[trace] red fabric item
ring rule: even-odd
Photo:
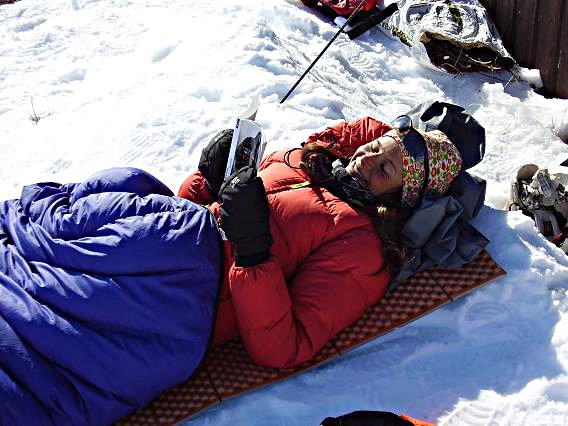
[[[551,241],[554,244],[559,247],[561,246],[566,238],[568,238],[568,226],[566,226],[563,230],[556,235]]]
[[[388,125],[370,117],[364,117],[351,122],[341,122],[329,127],[322,131],[312,134],[308,139],[306,143],[320,141],[326,144],[336,143],[333,149],[334,154],[343,157],[348,157],[352,155],[359,146],[376,139],[393,129]]]
[[[365,4],[362,9],[367,11],[378,5],[378,0],[313,0],[301,0],[305,5],[309,7],[314,7],[318,2],[326,6],[334,11],[338,15],[342,16],[346,16],[350,15],[358,6],[361,1],[365,1]]]
[[[216,201],[216,197],[214,197],[206,187],[204,177],[200,171],[198,170],[188,177],[183,183],[178,192],[178,196],[192,201],[197,204],[204,205],[210,204]]]
[[[221,292],[214,337],[214,345],[240,335],[253,360],[260,365],[283,368],[299,364],[311,358],[336,334],[357,320],[367,307],[376,304],[385,293],[389,278],[387,269],[380,271],[382,264],[381,245],[369,217],[340,200],[324,188],[306,186],[292,190],[291,185],[307,182],[307,176],[299,169],[293,169],[284,163],[284,150],[270,155],[263,160],[258,173],[265,186],[270,208],[270,229],[274,240],[270,259],[254,267],[235,267],[229,243],[225,247],[225,281]],[[371,141],[390,130],[389,126],[367,117],[350,123],[340,123],[310,137],[309,141],[335,139],[337,151],[349,156],[360,145]],[[191,200],[203,200],[204,178],[198,172],[186,179],[178,194]],[[301,154],[298,149],[289,156],[289,163],[297,167]],[[219,205],[214,202],[207,207],[218,217]]]

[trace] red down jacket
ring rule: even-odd
[[[382,268],[381,243],[368,216],[342,201],[322,187],[301,186],[294,190],[293,185],[305,183],[308,179],[302,170],[289,167],[284,161],[284,150],[265,157],[258,172],[265,186],[270,208],[270,228],[274,241],[269,259],[254,267],[238,267],[234,265],[229,242],[225,247],[225,280],[221,291],[214,337],[215,344],[240,336],[253,360],[260,365],[275,367],[290,367],[310,359],[336,334],[359,318],[366,308],[378,302],[385,293],[389,278],[387,270]],[[350,123],[341,123],[311,136],[308,140],[337,141],[337,154],[348,156],[359,146],[375,139],[388,131],[390,127],[368,116]],[[197,172],[185,180],[177,195],[201,204],[206,204],[218,218],[220,208],[205,188],[203,175]],[[296,150],[289,157],[289,164],[298,165],[302,151]]]

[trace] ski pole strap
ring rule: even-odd
[[[389,17],[393,14],[398,10],[398,5],[396,2],[390,4],[385,8],[377,12],[372,14],[363,20],[355,24],[352,28],[347,30],[346,33],[351,40],[354,40],[367,31],[371,28],[377,25]]]

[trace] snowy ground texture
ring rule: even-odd
[[[421,101],[444,100],[466,106],[487,129],[487,157],[473,171],[488,180],[487,204],[475,223],[492,240],[488,250],[509,275],[463,299],[363,347],[326,366],[244,396],[232,399],[188,422],[193,425],[318,425],[322,418],[361,409],[401,412],[446,425],[568,425],[568,258],[536,233],[532,222],[521,214],[503,211],[510,179],[520,165],[529,161],[552,168],[568,157],[568,148],[557,136],[568,136],[568,101],[543,99],[525,82],[509,81],[509,74],[452,76],[419,65],[402,45],[374,29],[354,42],[341,35],[283,107],[278,102],[338,29],[294,0],[222,0],[207,2],[177,0],[25,0],[0,7],[0,199],[18,197],[22,185],[39,181],[78,182],[96,171],[113,166],[135,166],[153,173],[176,191],[186,175],[196,168],[201,149],[219,129],[233,126],[234,117],[246,107],[250,95],[259,95],[262,104],[258,117],[270,140],[267,150],[299,145],[312,132],[336,121],[368,115],[387,121]]]

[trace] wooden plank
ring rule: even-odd
[[[511,53],[515,37],[515,24],[516,20],[513,18],[516,7],[516,0],[502,0],[497,3],[494,16],[495,16],[495,25],[496,25],[504,45],[507,50]]]
[[[546,94],[552,94],[556,88],[556,82],[558,71],[559,49],[558,43],[561,27],[561,22],[562,2],[566,0],[546,0],[540,1],[537,13],[536,35],[537,34],[535,51],[536,55],[535,65],[540,70]]]
[[[564,3],[564,8],[561,22],[563,23],[558,41],[559,48],[558,49],[558,72],[557,76],[555,94],[562,98],[568,99],[568,4]]]
[[[489,14],[493,21],[495,18],[495,12],[498,0],[480,0],[480,2],[485,8]]]
[[[513,18],[516,22],[516,29],[512,49],[510,52],[517,61],[523,66],[530,68],[535,68],[535,62],[536,27],[537,9],[540,2],[537,0],[517,0]]]

